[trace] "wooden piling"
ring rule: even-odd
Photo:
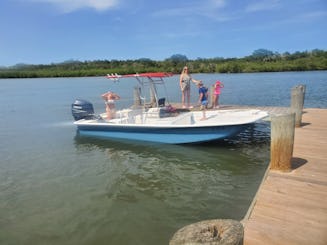
[[[291,161],[293,153],[294,140],[295,124],[295,113],[287,113],[279,115],[271,115],[271,156],[270,169],[276,170],[287,171],[291,171]]]
[[[238,221],[233,220],[229,219],[217,219],[213,220],[208,220],[195,223],[184,227],[177,231],[172,238],[169,243],[169,245],[199,245],[203,244],[220,245],[242,245],[244,238],[244,229],[242,224]]]
[[[291,112],[294,112],[295,114],[295,125],[296,127],[300,127],[301,126],[302,118],[302,113],[304,105],[304,101],[306,86],[304,85],[298,85],[294,87],[293,87],[291,91]]]

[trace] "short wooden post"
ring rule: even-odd
[[[134,106],[137,107],[142,105],[140,93],[140,88],[138,87],[134,87]]]
[[[295,114],[295,125],[296,127],[300,127],[301,126],[302,118],[302,113],[304,105],[304,101],[306,86],[304,85],[298,85],[294,87],[293,87],[291,91],[291,112],[294,112]]]
[[[244,229],[242,224],[238,221],[233,220],[229,219],[217,219],[213,220],[208,220],[195,223],[184,227],[177,231],[172,238],[169,243],[169,245],[200,245],[204,244],[217,245],[242,245],[244,238]]]
[[[291,171],[291,161],[293,153],[294,140],[295,126],[295,113],[288,113],[279,115],[271,116],[271,156],[270,169],[276,170],[287,171]]]

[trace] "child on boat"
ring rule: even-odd
[[[199,120],[206,120],[206,110],[208,102],[208,88],[204,87],[203,83],[200,79],[200,81],[197,81],[197,85],[199,89],[199,98],[198,102],[203,113],[203,117]]]
[[[224,86],[224,85],[221,81],[217,80],[213,86],[214,86],[214,102],[213,107],[214,109],[218,109],[219,107],[219,97],[221,93],[221,88],[225,87]]]

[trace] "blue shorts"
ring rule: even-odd
[[[207,100],[203,100],[202,102],[201,100],[201,105],[205,106],[209,103],[208,102]]]
[[[203,100],[202,102],[201,100],[201,108],[202,110],[205,109],[208,103],[208,101],[207,100]]]

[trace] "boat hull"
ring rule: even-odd
[[[83,136],[94,137],[108,139],[137,140],[142,141],[155,142],[160,143],[175,144],[198,143],[211,141],[229,138],[244,130],[249,124],[245,124],[241,125],[214,126],[194,127],[140,127],[134,126],[104,125],[79,125],[78,128],[79,134]]]

